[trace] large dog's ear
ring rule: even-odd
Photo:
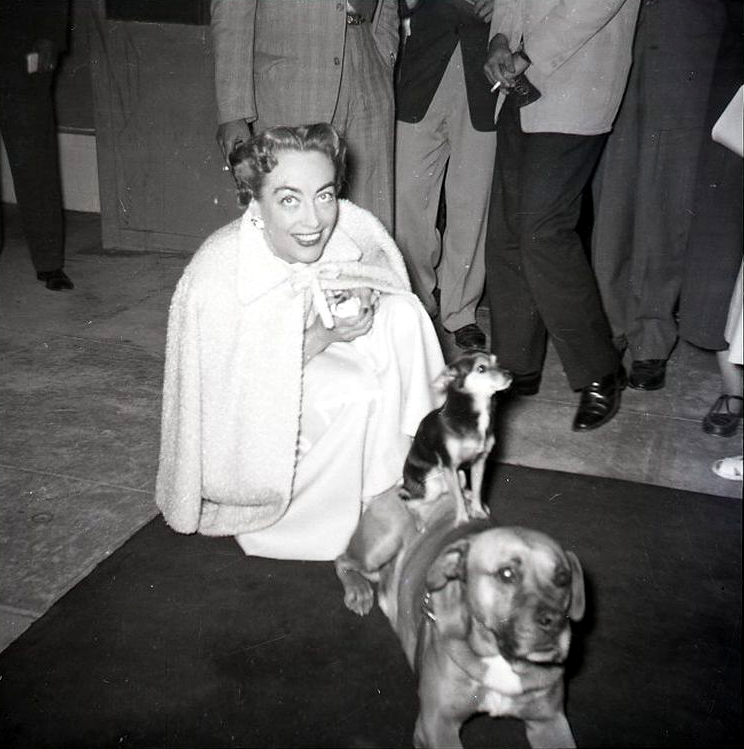
[[[571,602],[568,614],[569,618],[573,621],[579,621],[584,617],[586,603],[583,571],[578,559],[573,552],[567,550],[566,555],[570,563],[572,574],[572,580],[571,587],[572,591],[571,598]]]
[[[428,570],[426,580],[426,587],[428,591],[435,591],[439,590],[452,580],[458,579],[464,582],[466,577],[465,563],[469,546],[469,539],[463,538],[451,544],[437,557]]]

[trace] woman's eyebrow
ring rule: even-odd
[[[283,185],[276,187],[273,191],[273,195],[280,192],[286,190],[291,192],[300,194],[302,191],[298,188],[294,187],[290,185]]]
[[[300,194],[302,193],[302,190],[296,187],[289,185],[279,185],[273,191],[273,195],[282,191],[289,191],[293,193]],[[330,187],[335,187],[335,182],[332,180],[324,184],[316,191],[316,195],[317,194],[326,190]]]

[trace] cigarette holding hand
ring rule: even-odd
[[[501,83],[502,82],[498,81],[491,87],[490,92],[492,93],[496,91],[501,85]]]

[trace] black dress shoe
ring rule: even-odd
[[[48,289],[56,291],[73,289],[74,285],[70,278],[66,275],[61,268],[50,271],[45,271],[37,272],[37,279],[45,282],[47,290]]]
[[[743,399],[738,396],[724,394],[719,397],[704,418],[702,422],[703,431],[709,434],[726,437],[732,436],[737,430],[739,421],[742,417],[743,407]]]
[[[516,374],[512,375],[512,381],[508,392],[512,395],[521,396],[531,396],[537,394],[539,391],[542,373],[539,371],[533,373],[523,374]]]
[[[464,326],[454,331],[455,344],[462,349],[485,349],[486,343],[486,337],[484,333],[477,324],[473,323]]]
[[[628,382],[622,365],[618,370],[603,377],[599,381],[593,382],[581,390],[580,403],[571,428],[575,431],[586,431],[598,428],[612,419],[619,409],[622,391]]]
[[[628,380],[629,387],[641,390],[657,390],[663,388],[665,384],[666,365],[667,363],[665,359],[646,359],[644,360],[633,360],[631,367],[631,371]]]

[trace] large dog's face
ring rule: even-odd
[[[431,584],[439,573],[441,580],[459,578],[462,584],[461,595],[471,618],[469,638],[472,649],[483,657],[500,655],[512,663],[562,664],[566,659],[570,643],[570,622],[582,619],[585,606],[583,575],[578,559],[572,552],[564,552],[556,542],[545,534],[522,528],[491,528],[461,541],[449,548],[440,558],[429,578]]]
[[[561,663],[565,661],[570,643],[570,621],[582,619],[585,604],[583,576],[578,560],[571,552],[566,553],[549,537],[539,532],[520,528],[495,528],[477,535],[471,542],[466,561],[466,599],[476,623],[475,637],[487,641],[493,636],[502,656],[508,660],[521,660],[539,663]]]

